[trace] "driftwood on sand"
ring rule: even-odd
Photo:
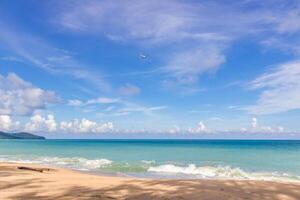
[[[43,173],[45,171],[50,171],[50,169],[48,168],[37,168],[29,167],[21,166],[16,168],[19,168],[17,169],[23,170],[27,170],[39,172]]]

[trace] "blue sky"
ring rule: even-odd
[[[70,138],[129,137],[236,138],[240,137],[261,138],[299,138],[300,124],[300,1],[258,1],[254,0],[236,1],[155,1],[110,1],[106,0],[94,1],[11,1],[2,0],[0,6],[0,128],[4,131],[27,131],[42,134],[51,138],[64,137]]]

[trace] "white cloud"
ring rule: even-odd
[[[258,123],[258,119],[254,117],[254,118],[251,119],[251,126],[248,128],[243,128],[240,130],[244,133],[282,133],[284,132],[284,128],[281,126],[277,126],[261,125]]]
[[[38,114],[36,114],[31,117],[29,122],[25,124],[25,130],[31,132],[43,132],[41,133],[49,132],[53,132],[57,131],[57,124],[53,115],[49,115],[46,117],[44,117]]]
[[[75,119],[75,120],[68,122],[62,121],[60,124],[60,130],[65,132],[74,133],[99,133],[112,132],[114,129],[113,122],[99,123],[85,119],[80,119],[82,120]]]
[[[20,124],[17,120],[17,122],[13,122],[13,121],[10,116],[6,115],[0,115],[0,131],[14,131],[18,129]]]
[[[119,90],[120,94],[124,95],[128,95],[128,96],[132,95],[136,95],[140,93],[140,88],[136,86],[129,84],[127,84],[119,88]]]
[[[95,133],[128,134],[126,133],[135,134],[174,134],[215,134],[219,133],[230,134],[238,134],[242,133],[251,134],[271,134],[290,133],[281,126],[268,126],[259,124],[257,118],[252,118],[248,128],[244,128],[232,130],[224,130],[208,129],[205,124],[201,120],[195,127],[189,128],[182,128],[178,126],[174,126],[168,129],[156,129],[158,128],[150,129],[124,129],[116,128],[112,122],[98,122],[83,118],[81,119],[76,119],[69,121],[65,121],[57,122],[52,114],[44,116],[36,114],[31,117],[30,121],[23,125],[18,122],[13,120],[10,116],[0,115],[0,131],[24,131],[31,132],[39,134],[48,133],[65,133],[74,134]]]
[[[53,91],[43,90],[34,86],[30,83],[23,80],[14,73],[11,73],[6,77],[0,75],[0,114],[7,115],[31,115],[35,111],[41,109],[45,109],[48,104],[55,104],[60,102],[60,100]]]
[[[283,126],[277,125],[270,125],[272,126],[266,125],[260,125],[257,118],[253,117],[250,122],[248,127],[247,128],[243,127],[243,128],[230,129],[226,130],[222,129],[210,129],[201,121],[198,123],[196,127],[185,129],[186,130],[181,129],[182,134],[183,133],[198,134],[219,134],[217,133],[226,134],[272,134],[289,133],[289,131],[286,131]],[[173,130],[169,133],[175,133],[176,129],[170,129]]]
[[[254,80],[250,84],[250,88],[254,90],[260,89],[262,91],[256,104],[242,108],[252,114],[270,114],[284,112],[291,110],[300,109],[300,61],[295,61],[282,64],[278,66],[273,70],[261,75]]]
[[[181,132],[181,128],[180,127],[175,125],[175,126],[168,130],[167,132],[171,134],[177,134]]]
[[[252,128],[256,128],[257,126],[257,118],[252,118],[251,126]]]
[[[283,132],[284,131],[284,127],[280,126],[277,127],[278,132]]]
[[[55,119],[54,115],[48,115],[45,117],[41,115],[37,114],[34,114],[30,119],[30,121],[25,124],[24,129],[25,131],[39,133],[54,133],[52,132],[58,133],[62,132],[69,133],[96,133],[111,132],[115,129],[112,122],[100,123],[89,120],[84,118],[82,119],[76,119],[69,121],[65,121],[57,122]],[[6,120],[6,124],[12,124],[8,117],[8,119],[4,117],[3,120]],[[1,116],[0,118],[0,123],[1,121]]]
[[[209,133],[210,131],[201,120],[197,125],[197,126],[193,128],[190,128],[186,131],[189,133],[197,133],[195,134],[200,133]]]

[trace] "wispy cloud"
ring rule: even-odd
[[[92,99],[86,100],[88,101],[83,101],[76,99],[72,99],[68,101],[68,105],[73,106],[85,106],[95,104],[109,104],[122,103],[121,99],[117,98],[100,97],[98,98]]]
[[[253,114],[270,114],[283,112],[291,110],[300,109],[300,60],[291,62],[285,63],[278,66],[274,69],[261,75],[254,80],[250,84],[250,89],[257,90],[261,90],[261,93],[257,102],[255,105],[252,105],[242,108]]]
[[[233,3],[230,5],[221,4],[217,2],[197,2],[193,4],[186,3],[182,1],[159,1],[157,0],[144,2],[135,0],[123,2],[116,2],[105,0],[103,1],[91,1],[83,3],[78,2],[74,4],[66,6],[62,11],[57,19],[57,23],[70,30],[92,34],[96,32],[101,33],[115,40],[126,40],[156,43],[172,42],[175,40],[195,40],[215,42],[226,41],[230,40],[238,34],[258,31],[267,24],[279,22],[270,17],[270,12],[258,12],[268,7],[252,10],[243,10],[244,3]],[[234,20],[236,16],[239,16],[239,21]],[[251,30],[242,28],[251,27]],[[222,10],[222,16],[218,15]]]
[[[169,63],[166,65],[165,70],[170,73],[171,77],[175,79],[177,83],[185,85],[186,84],[191,84],[197,82],[200,75],[206,72],[212,72],[217,71],[220,65],[225,62],[225,57],[218,49],[214,48],[209,48],[205,49],[194,49],[188,52],[184,51],[184,52],[173,55],[173,59],[170,59]]]
[[[294,9],[287,10],[287,12],[281,13],[281,17],[280,15],[274,18],[274,20],[277,24],[277,31],[280,33],[296,33],[300,31],[300,22],[299,24],[300,18],[300,9],[299,2],[298,0],[298,5],[293,8]]]
[[[86,103],[86,105],[93,104],[107,104],[120,103],[121,101],[120,99],[116,98],[115,98],[99,97],[99,98],[88,100]]]
[[[213,29],[214,26],[223,24],[215,20],[211,21],[215,16],[216,5],[203,5],[199,4],[193,5],[187,4],[180,1],[149,1],[145,2],[137,1],[120,2],[104,1],[91,1],[88,3],[82,4],[78,3],[67,7],[57,20],[57,23],[72,31],[89,34],[93,34],[97,33],[110,39],[117,40],[143,45],[152,46],[149,48],[160,48],[161,45],[167,46],[167,50],[162,57],[161,63],[163,63],[158,71],[162,73],[166,73],[168,78],[174,79],[173,82],[180,85],[185,84],[193,84],[197,81],[199,76],[208,71],[216,71],[219,65],[226,61],[223,52],[223,45],[232,38],[232,34],[230,34],[225,31],[217,31]],[[181,45],[180,49],[173,48],[172,42],[190,44],[188,45]],[[227,31],[233,29],[228,27]],[[193,91],[199,91],[198,89]]]
[[[110,105],[107,107],[102,109],[102,112],[98,113],[98,116],[122,116],[127,115],[131,113],[142,113],[148,115],[150,115],[154,113],[152,112],[163,110],[169,108],[166,106],[146,106],[132,102],[129,101],[125,99],[119,98],[98,97],[100,98],[91,99],[84,101],[73,99],[68,101],[68,105],[71,106],[80,107],[84,107],[94,105]]]
[[[119,90],[120,94],[123,95],[130,96],[139,94],[141,90],[140,89],[140,88],[134,85],[128,84],[125,85],[120,87]]]
[[[162,106],[148,107],[137,105],[132,105],[128,106],[117,111],[123,113],[124,113],[141,112],[149,115],[154,111],[158,111],[163,110],[169,108],[166,106]]]
[[[69,31],[105,37],[115,42],[119,41],[156,50],[163,49],[160,62],[161,64],[158,71],[166,74],[166,82],[168,86],[173,85],[191,85],[196,84],[201,76],[208,72],[216,72],[219,68],[226,60],[225,51],[235,40],[252,35],[258,36],[259,40],[265,40],[271,36],[278,37],[283,34],[293,34],[299,31],[299,10],[296,4],[284,3],[275,3],[271,1],[264,1],[264,3],[257,1],[242,1],[232,2],[228,5],[218,1],[200,2],[195,2],[192,4],[182,1],[160,1],[156,0],[152,1],[111,1],[106,0],[102,1],[77,2],[71,5],[59,5],[60,11],[55,23]],[[183,90],[187,90],[191,87],[178,87]],[[193,91],[200,91],[197,87]]]
[[[60,75],[65,75],[86,81],[86,82],[91,83],[99,89],[103,91],[110,91],[110,85],[103,79],[102,75],[97,72],[90,69],[85,65],[76,60],[71,54],[64,50],[56,47],[43,39],[33,35],[29,34],[22,33],[22,31],[11,28],[4,23],[0,23],[0,44],[8,50],[12,52],[12,54],[19,56],[17,57],[5,57],[12,61],[20,61],[29,63],[46,71],[53,74]]]
[[[272,37],[265,40],[261,41],[261,44],[265,47],[266,47],[265,51],[277,49],[280,50],[286,54],[292,54],[296,56],[300,56],[300,37],[298,38],[293,38],[288,41],[286,41],[285,37]]]
[[[6,61],[14,62],[18,62],[22,63],[25,62],[21,59],[17,57],[13,56],[3,56],[5,57],[1,57],[0,59]]]

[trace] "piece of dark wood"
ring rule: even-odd
[[[21,170],[25,170],[36,171],[42,173],[45,171],[50,171],[50,169],[48,168],[38,168],[26,167],[22,166],[17,168]]]

